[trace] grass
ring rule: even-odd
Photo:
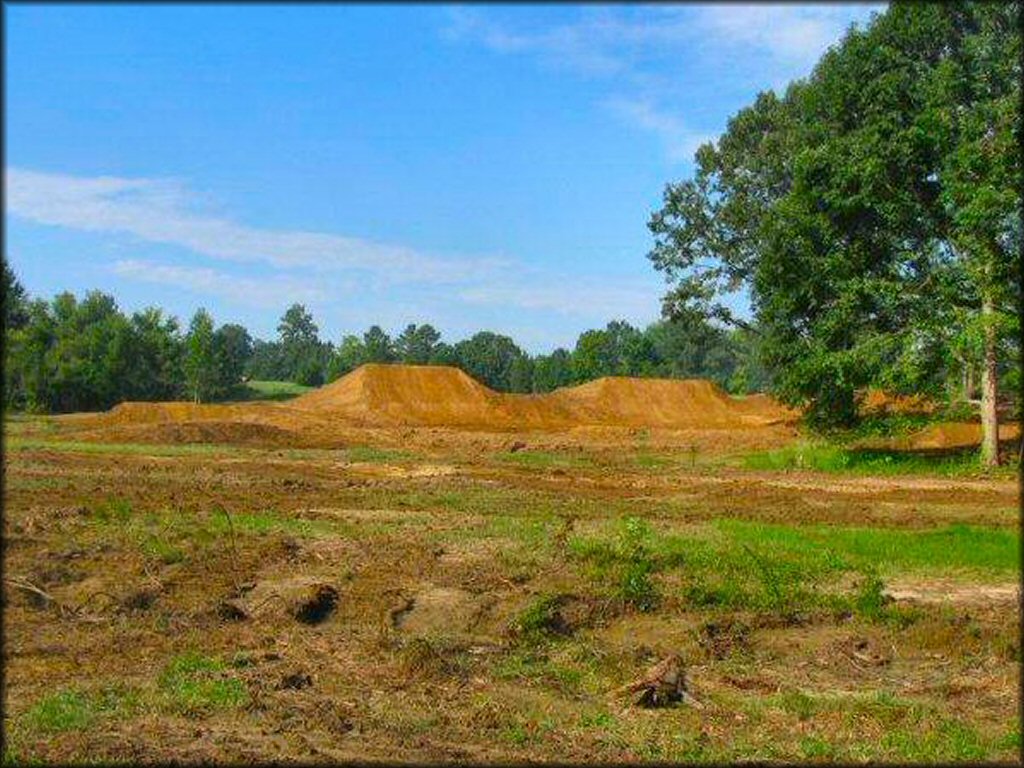
[[[1017,531],[955,525],[923,531],[827,526],[793,526],[726,520],[688,527],[685,534],[667,532],[659,535],[635,518],[625,518],[596,536],[575,537],[568,542],[571,555],[590,569],[593,582],[639,610],[654,610],[665,591],[665,578],[674,573],[682,601],[696,609],[746,609],[773,616],[792,617],[809,611],[852,612],[872,621],[910,621],[912,613],[888,605],[883,596],[884,578],[910,572],[937,576],[970,573],[973,579],[1011,579],[1019,575],[1020,539]]]
[[[173,658],[164,668],[157,681],[158,691],[162,694],[165,707],[175,712],[193,717],[217,710],[236,708],[248,702],[248,694],[244,685],[240,680],[227,675],[228,665],[221,661],[195,652],[188,652]]]
[[[225,444],[156,444],[134,443],[99,443],[79,441],[47,440],[7,436],[3,444],[7,450],[18,451],[36,451],[45,450],[50,451],[95,454],[143,455],[152,456],[182,456],[224,454],[234,454],[244,450],[238,446]]]
[[[246,383],[239,391],[236,397],[232,398],[233,401],[266,400],[275,401],[285,401],[296,397],[316,388],[286,381],[253,380]]]
[[[403,450],[382,448],[371,446],[354,446],[344,450],[344,455],[348,461],[360,463],[370,463],[404,461],[415,458],[415,454]]]
[[[775,471],[798,470],[811,470],[830,473],[847,473],[859,475],[888,475],[929,474],[945,476],[996,475],[1012,476],[1016,470],[1008,466],[987,470],[981,468],[976,452],[972,450],[937,454],[918,452],[872,449],[858,449],[823,443],[802,443],[780,449],[747,454],[741,458],[742,466],[748,469]]]
[[[532,451],[522,450],[514,452],[501,452],[494,454],[494,458],[501,462],[537,469],[556,468],[576,468],[591,467],[594,463],[590,456],[576,455],[543,451]]]

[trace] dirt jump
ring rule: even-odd
[[[77,422],[83,439],[146,440],[150,437],[165,442],[215,441],[219,442],[316,444],[347,428],[441,427],[486,431],[561,431],[579,428],[655,428],[679,430],[739,430],[793,423],[798,415],[764,395],[734,398],[709,381],[608,377],[546,394],[507,394],[494,391],[455,367],[366,364],[341,379],[286,403],[257,402],[233,404],[152,403],[126,402],[103,414]]]

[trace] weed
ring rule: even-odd
[[[533,641],[553,635],[566,634],[566,628],[559,611],[565,599],[562,595],[545,594],[539,596],[532,600],[522,612],[511,621],[511,629],[524,640]]]

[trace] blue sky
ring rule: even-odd
[[[329,341],[378,323],[393,333],[409,322],[432,322],[451,342],[483,328],[509,334],[533,353],[573,344],[579,332],[619,317],[639,325],[656,320],[665,283],[644,258],[652,243],[645,225],[667,182],[688,177],[694,148],[722,133],[729,117],[763,91],[807,74],[821,53],[853,22],[864,23],[879,5],[674,5],[670,6],[224,5],[6,6],[6,256],[31,294],[48,297],[61,290],[104,289],[128,311],[155,303],[186,321],[202,305],[220,322],[241,322],[258,336],[271,338],[283,309],[296,300],[308,306]]]

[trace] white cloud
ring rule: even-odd
[[[615,94],[628,88],[629,96],[609,95],[602,102],[639,128],[660,135],[670,162],[689,161],[696,147],[709,138],[706,131],[693,130],[684,117],[674,115],[658,103],[677,91],[664,75],[666,65],[705,53],[708,46],[731,57],[743,56],[758,61],[766,87],[781,87],[795,77],[804,76],[827,47],[838,40],[852,21],[865,19],[869,11],[885,9],[883,4],[837,5],[738,4],[723,3],[705,5],[584,7],[574,20],[542,24],[543,13],[521,14],[517,10],[505,12],[498,22],[497,11],[487,13],[475,8],[456,8],[449,11],[449,26],[442,32],[450,41],[475,42],[499,54],[533,56],[541,62],[592,77],[605,77],[614,82]]]
[[[752,47],[766,52],[784,63],[808,69],[829,46],[839,40],[851,22],[861,18],[871,10],[884,10],[884,4],[858,5],[828,4],[799,5],[723,3],[699,7],[696,23],[701,32],[712,36],[722,43],[737,47]]]
[[[189,266],[150,259],[124,258],[107,265],[113,273],[127,279],[222,298],[234,304],[273,309],[296,301],[328,307],[332,296],[358,297],[355,306],[382,301],[404,317],[420,301],[424,307],[446,308],[457,303],[549,311],[600,319],[605,313],[639,318],[657,310],[657,292],[619,285],[595,275],[585,281],[504,259],[457,259],[423,255],[415,249],[330,234],[259,229],[203,213],[188,185],[172,180],[101,177],[90,178],[9,168],[6,173],[7,214],[39,224],[111,235],[130,235],[146,243],[174,245],[225,265],[224,271],[203,265]],[[238,274],[226,265],[247,263],[246,275]]]
[[[698,147],[707,142],[714,141],[714,136],[689,129],[682,118],[660,110],[648,99],[629,99],[616,97],[606,101],[605,106],[631,123],[658,136],[665,147],[669,159],[675,162],[691,161]]]
[[[503,265],[501,261],[493,258],[440,258],[405,247],[333,234],[299,231],[278,231],[247,226],[195,210],[196,195],[179,182],[164,179],[86,178],[11,168],[5,174],[7,213],[37,223],[87,231],[129,234],[147,242],[175,245],[215,259],[242,262],[262,262],[278,268],[302,267],[317,270],[358,270],[390,282],[412,281],[442,283],[458,283],[484,277]]]
[[[221,297],[233,303],[261,308],[279,308],[294,302],[307,303],[319,301],[326,298],[326,292],[316,284],[280,275],[267,279],[254,279],[237,276],[203,267],[187,267],[142,260],[129,259],[116,261],[110,269],[117,275],[134,280],[162,285],[195,293]]]

